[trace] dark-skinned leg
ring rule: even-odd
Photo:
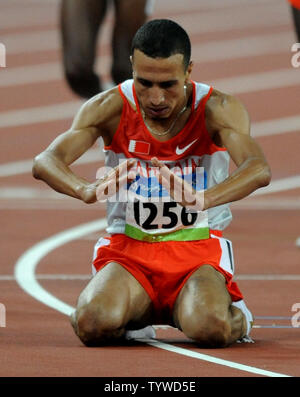
[[[192,274],[185,284],[177,298],[175,303],[173,316],[176,326],[183,331],[185,335],[206,347],[224,347],[231,344],[246,334],[246,320],[240,309],[231,305],[231,298],[226,288],[224,276],[209,265],[203,265]]]
[[[300,9],[299,9],[295,7],[291,6],[292,15],[294,23],[294,26],[296,34],[299,43],[300,41]]]
[[[72,90],[81,97],[85,98],[89,98],[97,94],[101,91],[101,87],[98,76],[94,72],[97,38],[98,31],[101,24],[106,13],[107,4],[107,0],[62,0],[60,20],[62,39],[63,61],[64,70],[67,81]]]
[[[76,311],[71,315],[70,320],[76,334],[85,345],[90,346],[95,346],[117,342],[119,340],[123,338],[126,330],[142,328],[151,324],[152,316],[152,303],[149,296],[139,282],[125,269],[118,263],[111,262],[98,272],[82,292],[79,297]]]
[[[113,33],[112,46],[113,58],[111,74],[113,79],[117,85],[127,79],[132,78],[132,69],[130,59],[131,42],[138,28],[145,23],[147,16],[145,12],[146,0],[115,0],[115,21]]]

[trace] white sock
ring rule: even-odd
[[[232,302],[232,305],[238,308],[242,311],[245,316],[247,325],[247,328],[246,335],[250,335],[249,334],[251,330],[253,321],[253,317],[251,313],[247,307],[243,299],[239,301],[235,302]]]
[[[156,333],[154,328],[151,326],[147,326],[147,327],[137,330],[129,330],[125,332],[125,338],[128,340],[137,339],[154,338],[156,337]]]

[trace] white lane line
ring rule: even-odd
[[[93,206],[84,204],[78,200],[78,201],[74,202],[58,200],[48,200],[44,201],[38,200],[25,201],[21,202],[21,200],[10,203],[8,200],[2,201],[1,199],[0,204],[0,210],[5,210],[38,211],[82,211],[92,211],[99,210],[103,213],[105,211],[105,207],[95,207],[97,203]]]
[[[272,4],[276,3],[276,0],[222,0],[222,2],[219,0],[211,0],[207,3],[203,4],[205,9],[216,9],[237,6],[258,5],[265,4],[267,5],[272,2]],[[170,12],[170,8],[173,9],[175,5],[177,10],[185,10],[195,4],[195,0],[188,0],[184,2],[178,1],[180,2],[174,2],[174,0],[164,0],[160,6],[160,10],[165,10],[166,12]],[[26,0],[26,5],[42,5],[51,3],[57,5],[59,2],[59,0]],[[9,2],[12,6],[15,4],[23,5],[25,0],[9,0]],[[281,0],[277,0],[278,4]]]
[[[241,274],[234,276],[235,281],[243,280],[250,281],[300,281],[300,275],[294,274],[276,274],[278,275],[272,274]],[[38,280],[46,280],[53,281],[60,280],[65,281],[84,280],[88,280],[92,278],[91,274],[35,274],[35,278]],[[16,279],[14,275],[0,275],[0,281],[15,281]],[[85,237],[81,237],[81,241],[85,239]],[[95,237],[94,241],[98,240]]]
[[[15,201],[15,202],[4,201],[0,200],[0,210],[40,211],[76,211],[80,210],[89,211],[95,211],[95,207],[89,206],[84,207],[76,204],[72,202],[52,201],[47,201],[35,200],[31,202],[27,201],[19,202]],[[255,204],[249,205],[238,205],[231,208],[235,211],[252,211],[291,211],[300,211],[300,204],[290,206],[287,204],[274,206],[272,203],[269,206],[267,202],[262,205],[262,203]],[[102,206],[101,211],[105,210]],[[300,238],[297,244],[299,246]]]
[[[0,128],[9,127],[14,127],[45,122],[55,121],[62,120],[73,119],[75,115],[79,110],[82,103],[81,101],[70,101],[72,102],[67,102],[44,106],[40,106],[26,109],[16,110],[1,112]]]
[[[254,137],[261,137],[275,135],[289,132],[300,132],[300,118],[299,114],[294,116],[290,116],[279,118],[274,118],[274,119],[251,123],[251,135]]]
[[[213,363],[214,364],[222,365],[228,367],[238,370],[252,373],[257,375],[261,375],[271,377],[290,377],[290,375],[283,374],[269,371],[258,368],[251,366],[249,366],[218,358],[204,354],[199,353],[192,350],[189,350],[158,341],[159,340],[143,339],[137,341],[140,341],[148,344],[154,347],[169,351],[175,353],[184,355],[189,357],[198,359]]]
[[[64,195],[58,193],[51,189],[42,189],[34,187],[22,186],[10,186],[0,187],[0,200],[14,199],[27,200],[37,199],[58,200],[68,199],[68,197]]]
[[[239,274],[241,275],[236,275],[234,276],[235,280],[239,280],[258,281],[296,281],[300,280],[300,275],[294,274]]]
[[[96,221],[85,224],[66,230],[36,244],[24,253],[18,260],[15,266],[14,276],[15,276],[17,282],[24,291],[34,298],[50,307],[67,315],[70,315],[74,308],[58,299],[43,288],[37,281],[35,277],[35,269],[40,260],[50,252],[56,248],[82,236],[99,230],[103,230],[106,226],[106,219],[101,219]]]
[[[232,31],[238,29],[244,30],[248,28],[263,28],[283,25],[284,24],[288,25],[291,23],[289,10],[283,2],[269,6],[256,4],[254,7],[248,8],[243,5],[242,7],[238,7],[233,10],[229,8],[222,10],[219,12],[211,11],[206,13],[202,11],[190,13],[188,14],[176,15],[176,21],[182,25],[187,31],[189,35],[204,33]],[[195,19],[195,14],[197,15],[196,20]]]
[[[300,186],[300,175],[296,175],[296,176],[279,179],[272,181],[270,185],[264,188],[257,190],[249,196],[249,201],[248,198],[244,198],[245,204],[242,201],[230,204],[235,208],[259,208],[266,209],[266,207],[277,209],[287,209],[291,205],[290,209],[298,209],[299,205],[297,197],[294,199],[285,199],[285,198],[273,200],[267,201],[252,202],[252,197],[264,195],[264,194],[277,193],[288,190],[298,189]],[[12,193],[27,191],[26,196],[32,199],[34,194],[37,193],[34,198],[41,198],[59,200],[62,204],[64,200],[67,203],[67,199],[54,192],[51,193],[41,189],[21,188],[4,188],[0,192],[3,199],[12,198],[16,198],[16,195]],[[15,205],[19,207],[19,204],[16,202],[11,204],[13,209]],[[77,207],[82,204],[79,202],[73,205]],[[51,205],[51,202],[47,203]]]
[[[223,1],[217,0],[211,0],[207,2],[198,2],[199,6],[200,6],[199,10],[201,11],[203,6],[204,10],[211,9],[213,10],[218,9],[224,9],[228,7],[233,7],[238,6],[240,7],[251,6],[251,5],[255,7],[260,6],[264,3],[267,7],[272,1],[272,6],[276,1],[276,0],[221,0]],[[195,4],[195,0],[181,1],[175,3],[174,0],[164,0],[163,2],[159,2],[159,10],[163,12],[170,12],[170,9],[173,9],[176,3],[176,11],[181,10],[184,12],[190,8],[192,9]],[[277,0],[278,3],[281,0]]]
[[[280,2],[271,5],[258,2],[252,7],[252,2],[247,4],[244,3],[242,7],[236,7],[233,14],[231,7],[222,9],[220,13],[213,10],[196,9],[195,4],[195,0],[193,0],[191,8],[192,12],[188,13],[184,12],[179,16],[176,4],[172,3],[168,9],[164,11],[159,6],[161,2],[156,2],[155,13],[152,17],[159,16],[164,12],[168,12],[168,18],[177,20],[187,31],[191,35],[199,33],[224,32],[236,29],[245,29],[255,27],[268,27],[284,25],[288,26],[291,22],[288,7]],[[28,26],[54,25],[58,24],[55,15],[59,11],[54,7],[47,7],[47,15],[43,9],[38,9],[33,13],[29,11],[17,14],[13,9],[10,13],[8,11],[0,13],[0,23],[2,28],[15,27],[20,28]],[[38,43],[38,39],[43,32],[38,32],[36,37],[32,37],[30,41],[24,34],[8,35],[3,35],[3,41],[12,47],[11,53],[30,52],[32,42],[35,50],[40,50],[59,49],[59,36],[53,32],[52,35],[42,36],[40,43]],[[109,25],[106,20],[103,27],[106,29],[111,29],[111,22]],[[199,20],[201,23],[195,23],[195,14]],[[19,44],[16,39],[17,35],[19,38]],[[102,32],[101,38],[104,36]],[[223,4],[223,1],[219,3]]]
[[[85,205],[79,200],[74,200],[74,198],[56,192],[45,185],[43,188],[16,185],[18,186],[0,186],[0,200],[38,200],[42,200],[55,202],[60,201],[68,201],[68,204],[74,203],[78,203],[82,207]],[[274,203],[274,207],[287,207],[290,205],[295,209],[299,208],[300,203],[299,201],[299,197],[285,198],[286,197],[278,198],[268,198],[252,199],[254,195],[239,201],[242,202],[246,202],[245,206],[257,205],[260,207],[264,207],[268,205],[272,205],[272,201]],[[284,190],[295,189],[295,185],[289,182],[291,178],[287,178],[286,186],[284,182],[285,179],[281,179],[273,182],[275,186],[273,189],[272,193]],[[239,202],[235,202],[230,204],[237,207]],[[268,190],[265,190],[262,194],[266,194]],[[300,181],[300,175],[298,178]]]
[[[300,175],[295,175],[297,176],[293,176],[276,180],[272,180],[270,184],[270,185],[267,186],[257,190],[253,193],[250,196],[250,197],[267,194],[283,191],[295,189],[300,187]]]
[[[5,177],[22,174],[31,173],[33,163],[33,159],[27,159],[29,160],[24,160],[11,162],[2,164],[0,166],[0,177]]]
[[[256,122],[251,123],[252,137],[261,137],[286,133],[291,133],[300,131],[300,116],[298,115]],[[31,172],[33,159],[28,159],[20,161],[0,164],[0,177],[4,177]],[[93,148],[87,151],[82,157],[77,160],[74,164],[85,164],[104,160],[103,143],[101,139],[99,141],[99,148]],[[64,103],[56,106],[58,107],[46,108],[45,113],[48,120],[43,119],[43,121],[51,121],[56,120],[57,112],[58,108],[65,116],[65,118],[73,118],[75,113],[73,111],[78,109],[80,106],[79,101],[71,110],[68,106],[64,107]],[[36,119],[30,119],[28,123],[34,123]],[[1,117],[0,119],[0,128],[1,126]]]
[[[34,108],[30,108],[26,110],[5,112],[0,113],[1,116],[0,121],[0,128],[9,127],[17,127],[23,125],[34,124],[40,122],[50,122],[58,120],[62,120],[73,119],[81,104],[80,102],[69,102],[65,103]],[[251,122],[252,137],[260,137],[300,131],[300,115],[296,115],[255,122]],[[27,111],[28,114],[23,121],[18,119],[19,117],[23,117],[26,113]],[[20,162],[20,168],[21,170],[24,164]],[[41,109],[41,114],[38,113]],[[7,118],[4,119],[5,114]]]
[[[87,280],[91,279],[92,275],[82,274],[38,274],[40,275],[35,275],[35,279],[38,280],[56,281],[59,280],[67,281],[82,280]],[[14,275],[0,275],[0,281],[16,281],[16,279]]]
[[[264,35],[251,35],[246,38],[242,38],[212,41],[206,43],[194,44],[193,49],[193,61],[200,64],[205,62],[231,60],[237,58],[251,57],[262,55],[266,56],[289,52],[293,40],[293,36],[292,32],[283,32]],[[0,87],[12,87],[24,84],[29,84],[43,82],[49,82],[64,79],[62,64],[61,62],[49,62],[40,64],[14,67],[6,68],[1,71]],[[111,55],[102,55],[97,58],[97,69],[103,76],[103,71],[108,71],[111,63]],[[49,32],[42,32],[37,35],[35,32],[28,40],[31,44],[29,48],[35,49],[34,43],[31,42],[34,37],[37,45],[44,45],[47,41],[49,44]],[[2,39],[8,50],[12,51],[13,45],[9,43],[9,39],[7,43]],[[20,46],[20,36],[16,35],[13,40]],[[39,36],[46,36],[44,39]]]
[[[33,159],[28,159],[15,162],[11,162],[4,164],[0,164],[0,177],[5,177],[29,173],[32,171]],[[102,139],[99,143],[99,147],[90,149],[81,157],[77,161],[72,164],[74,165],[87,164],[96,162],[100,162],[104,160],[103,142]]]
[[[255,73],[212,81],[205,81],[217,89],[232,94],[239,94],[277,88],[299,85],[299,71],[292,68],[286,68],[273,71],[259,73]],[[83,102],[76,99],[76,101],[65,102],[42,106],[32,107],[16,110],[12,110],[1,112],[0,128],[22,126],[31,124],[61,120],[73,119]],[[299,130],[299,115],[285,117],[277,120],[281,120],[281,124],[276,128],[280,131],[291,123],[292,131]],[[267,128],[271,130],[273,123],[276,123],[276,120],[266,120],[269,124],[261,125],[259,133],[263,133],[263,128]],[[255,122],[251,125],[255,129]]]
[[[105,207],[105,203],[95,203],[92,205],[87,205],[80,201],[58,193],[46,187],[42,189],[29,187],[11,186],[0,187],[0,209],[5,210],[53,210],[74,211],[83,210],[104,211]],[[300,210],[300,195],[293,197],[275,197],[265,196],[244,198],[243,200],[231,203],[231,210],[243,210],[284,211],[293,211]],[[282,185],[282,190],[284,189],[284,185]]]
[[[5,111],[0,113],[0,128],[15,127],[55,121],[73,119],[83,103],[81,100],[61,103],[16,110]],[[260,90],[265,90],[270,88],[285,87],[287,84],[294,85],[299,83],[299,76],[296,75],[294,69],[287,69],[285,77],[280,80],[276,80],[276,76],[279,77],[283,71],[269,72],[259,74],[259,78],[256,83],[255,76],[257,75],[252,75],[219,80],[220,86],[216,83],[212,82],[213,87],[218,89],[225,88],[223,91],[234,94],[236,90],[239,94]],[[253,136],[258,136],[273,135],[272,130],[275,126],[275,134],[279,134],[283,132],[292,132],[300,130],[300,115],[291,116],[257,122],[252,123]],[[227,84],[228,79],[232,82],[236,79],[236,85]]]
[[[13,67],[5,69],[3,74],[1,70],[2,80],[0,80],[0,87],[12,87],[20,85],[37,83],[40,82],[51,82],[57,80],[61,80],[65,77],[63,75],[62,64],[58,62],[51,62],[47,63],[39,64],[34,65],[26,66]]]
[[[7,49],[7,55],[13,55],[23,53],[32,53],[36,51],[44,51],[59,50],[61,41],[60,37],[60,33],[59,29],[50,29],[48,30],[35,32],[15,33],[6,34],[1,37],[2,42],[4,43]]]
[[[213,62],[229,61],[232,60],[245,58],[249,58],[262,55],[269,56],[280,54],[285,54],[291,51],[291,46],[294,41],[293,32],[278,32],[280,33],[253,35],[246,37],[215,41],[209,41],[199,44],[194,44],[192,49],[193,53],[192,59],[196,63]],[[277,41],[278,46],[275,45]]]
[[[219,79],[211,82],[214,87],[219,90],[225,92],[229,94],[240,94],[245,93],[245,94],[258,91],[264,91],[270,89],[283,88],[291,86],[296,86],[300,87],[299,71],[294,68],[288,68],[284,69],[274,70],[271,71],[239,76],[237,76],[230,78]]]
[[[50,252],[58,247],[82,236],[105,228],[106,222],[105,218],[100,220],[84,224],[64,231],[42,241],[32,247],[28,250],[20,257],[15,266],[15,277],[17,282],[24,291],[34,298],[48,306],[69,316],[74,308],[54,296],[44,289],[37,281],[35,277],[35,270],[40,260]],[[160,342],[155,343],[153,340],[145,340],[145,342],[155,347],[174,352],[175,353],[229,367],[239,370],[271,377],[291,377],[288,375],[268,371],[258,368],[237,363],[227,360],[223,360],[212,356],[173,346]]]
[[[279,197],[267,197],[259,198],[255,197],[255,199],[249,198],[245,198],[242,200],[231,203],[231,210],[261,210],[266,211],[270,210],[281,211],[291,211],[300,210],[300,193],[299,196],[291,198],[287,197],[277,198]],[[284,187],[282,185],[282,190]],[[1,207],[1,201],[0,204]]]
[[[1,9],[0,20],[1,29],[14,28],[21,29],[25,27],[35,27],[49,25],[57,25],[57,11],[56,7],[47,7],[46,11],[44,7],[35,7],[34,11],[31,9],[27,10],[27,3],[25,8],[23,1],[22,6],[23,7],[19,7],[17,11],[15,9],[7,10]],[[23,47],[24,51],[22,52],[26,52],[30,47]],[[39,37],[39,32],[37,32],[37,37]],[[21,32],[20,36],[23,34]]]

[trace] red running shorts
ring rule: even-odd
[[[212,266],[225,276],[227,289],[233,301],[240,301],[243,297],[236,283],[232,281],[234,270],[234,263],[231,242],[223,237],[220,231],[210,230],[210,238],[202,240],[190,241],[146,242],[133,239],[123,234],[116,234],[110,237],[100,238],[95,247],[93,264],[92,268],[94,274],[100,270],[107,264],[111,262],[117,262],[130,272],[142,286],[148,294],[154,305],[155,311],[155,317],[159,323],[170,323],[175,302],[178,295],[188,278],[201,266],[207,264]]]

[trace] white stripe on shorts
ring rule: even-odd
[[[95,245],[94,248],[93,257],[93,261],[95,260],[97,256],[97,252],[100,247],[102,246],[106,246],[110,244],[110,240],[102,237],[101,236]],[[92,263],[92,274],[94,277],[96,273],[97,273],[95,268]]]
[[[212,239],[213,238],[217,238],[219,240],[222,252],[220,263],[220,267],[224,270],[232,275],[234,274],[234,259],[233,255],[232,242],[229,240],[222,237],[219,237],[215,235],[211,234]]]
[[[222,253],[220,263],[220,267],[226,271],[233,275],[234,273],[234,262],[232,244],[230,240],[211,234],[211,238],[218,238],[221,246]],[[252,314],[247,307],[243,299],[236,302],[232,302],[232,305],[238,307],[242,311],[245,316],[247,324],[247,328],[246,335],[249,335],[252,326],[251,323],[253,323],[253,318]]]

